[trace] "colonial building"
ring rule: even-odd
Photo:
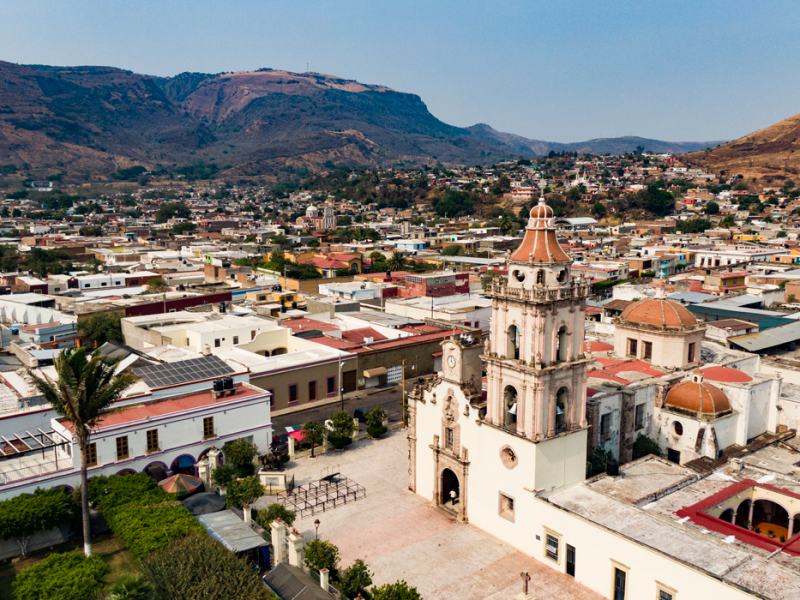
[[[336,221],[333,206],[326,204],[323,207],[323,212],[320,216],[318,209],[312,205],[307,208],[305,217],[298,217],[296,221],[297,226],[303,228],[311,228],[319,230],[324,230],[336,228]]]

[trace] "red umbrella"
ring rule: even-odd
[[[178,495],[185,495],[193,492],[203,485],[203,481],[198,477],[191,476],[183,474],[178,474],[162,481],[158,484],[166,491]]]

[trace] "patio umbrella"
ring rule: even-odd
[[[225,500],[219,495],[212,493],[199,493],[183,501],[183,505],[195,516],[204,514],[208,514],[220,511],[225,508]]]
[[[178,495],[185,495],[193,492],[203,485],[203,481],[198,477],[191,476],[183,474],[178,474],[162,481],[158,484],[166,491]]]

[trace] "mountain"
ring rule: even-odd
[[[609,153],[632,151],[642,145],[646,150],[680,152],[708,146],[701,143],[671,143],[632,137],[594,140],[573,144],[556,144],[499,132],[484,124],[466,128],[450,126],[433,116],[418,96],[328,75],[270,70],[215,74],[185,73],[169,78],[147,76],[109,67],[57,67],[0,62],[0,166],[29,167],[34,176],[63,172],[74,174],[105,174],[137,164],[152,168],[164,165],[215,162],[230,176],[274,175],[286,167],[305,165],[315,171],[337,165],[489,164],[503,159],[546,154],[552,150]]]
[[[778,183],[789,178],[795,179],[800,171],[800,114],[788,118],[778,123],[733,141],[723,144],[718,147],[687,155],[686,159],[692,164],[698,164],[717,173],[723,170],[732,175],[742,174],[746,179],[754,179],[764,184]]]

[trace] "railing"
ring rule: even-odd
[[[573,283],[570,287],[548,288],[538,287],[531,289],[513,287],[509,287],[507,284],[494,281],[491,287],[490,296],[494,297],[511,299],[534,302],[551,302],[553,301],[588,297],[590,288],[589,284],[581,284]]]
[[[20,463],[15,463],[13,459],[8,461],[0,461],[0,484],[7,484],[12,482],[54,473],[59,471],[68,470],[73,468],[73,461],[69,458],[60,458],[44,461],[39,461],[29,464],[33,461],[26,461],[27,464]]]

